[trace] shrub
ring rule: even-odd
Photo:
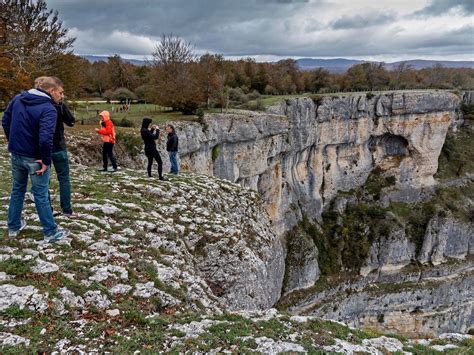
[[[374,96],[375,98],[375,94],[371,92],[367,92],[366,95],[367,100],[369,100],[373,98]]]
[[[245,94],[241,88],[231,88],[228,93],[230,102],[234,105],[240,105],[248,102],[249,98]]]
[[[123,127],[134,127],[135,125],[132,121],[126,118],[123,118],[120,122],[120,126]]]
[[[204,114],[205,114],[203,109],[201,108],[200,108],[196,110],[196,114],[198,119],[197,119],[200,124],[204,123]]]
[[[317,106],[321,105],[323,101],[324,96],[316,94],[312,95],[310,97]]]
[[[254,90],[248,94],[247,97],[250,100],[255,100],[259,99],[261,95],[260,94],[257,90]]]
[[[217,158],[219,156],[220,150],[221,149],[219,144],[215,146],[212,149],[212,161],[214,162]]]
[[[138,155],[140,153],[143,142],[141,138],[141,137],[138,136],[133,134],[121,132],[122,131],[118,131],[116,135],[116,139],[119,144],[124,147],[124,148],[130,155],[134,157]]]

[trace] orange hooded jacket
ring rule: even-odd
[[[101,135],[102,135],[103,142],[109,142],[115,144],[115,136],[116,138],[114,125],[110,118],[110,115],[108,111],[103,111],[99,114],[101,115],[105,124],[105,127],[103,127],[96,132]]]

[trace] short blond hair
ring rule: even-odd
[[[64,85],[62,81],[58,78],[53,76],[42,76],[37,78],[36,78],[34,82],[34,86],[36,89],[39,88],[45,90],[51,89],[52,88],[56,89],[61,87],[63,89]]]

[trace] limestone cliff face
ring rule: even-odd
[[[397,176],[397,189],[411,191],[434,184],[433,176],[437,170],[437,161],[449,126],[455,118],[459,100],[456,95],[445,92],[433,93],[399,93],[373,96],[325,97],[316,102],[309,98],[291,99],[268,109],[266,113],[250,113],[214,114],[207,118],[205,125],[195,124],[183,124],[179,129],[181,162],[184,169],[217,176],[256,189],[263,197],[269,214],[279,231],[287,230],[305,215],[314,220],[318,220],[325,205],[340,191],[348,191],[363,184],[373,169],[378,166],[385,174]]]

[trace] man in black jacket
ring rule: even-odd
[[[174,128],[172,125],[167,125],[166,128],[166,132],[168,133],[167,144],[167,150],[169,155],[171,166],[171,168],[170,173],[176,175],[179,173],[179,168],[177,160],[179,140]]]
[[[71,184],[70,182],[68,157],[64,134],[64,124],[70,127],[73,127],[75,123],[75,119],[68,107],[63,101],[54,105],[58,114],[56,127],[53,140],[52,160],[56,173],[59,184],[60,196],[60,203],[63,214],[68,216],[72,216],[71,195]]]

